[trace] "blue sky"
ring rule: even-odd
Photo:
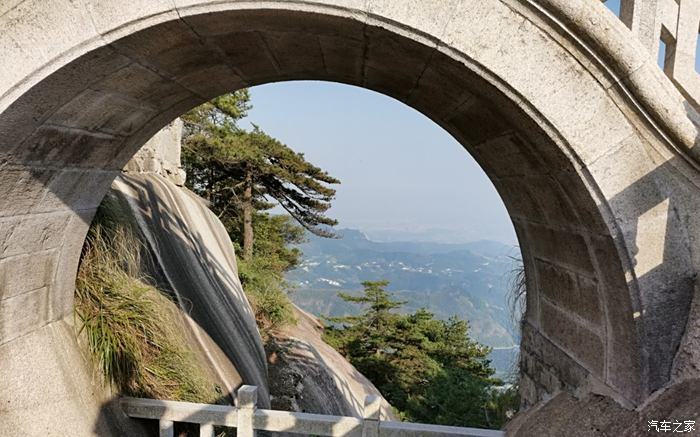
[[[304,153],[307,159],[325,169],[341,180],[330,215],[340,220],[340,226],[361,229],[375,236],[385,229],[421,233],[434,229],[454,237],[455,243],[488,238],[514,245],[516,241],[512,225],[501,200],[490,181],[469,154],[445,131],[426,117],[406,105],[386,96],[360,88],[327,82],[299,81],[263,85],[251,89],[253,108],[247,119],[296,150]]]

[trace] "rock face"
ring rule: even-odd
[[[679,435],[700,436],[700,379],[691,379],[663,390],[653,401],[636,410],[625,409],[608,397],[590,394],[578,399],[562,391],[550,400],[539,403],[526,412],[520,414],[506,426],[506,435],[522,437],[559,437],[563,436],[576,437],[643,437],[657,434],[656,430],[650,427],[649,421],[694,422],[693,431],[689,430]],[[679,429],[686,429],[685,424]]]
[[[273,334],[267,346],[271,396],[273,408],[282,410],[361,417],[364,400],[367,395],[381,395],[376,387],[336,351],[322,340],[323,325],[312,315],[295,306],[295,314],[298,320],[296,325],[287,327]],[[391,407],[383,398],[382,419],[394,420]]]
[[[126,174],[118,177],[113,184],[112,193],[126,202],[156,262],[168,289],[172,291],[184,312],[183,316],[195,342],[192,348],[204,354],[228,394],[232,395],[241,383],[259,386],[260,406],[269,406],[267,387],[267,372],[262,342],[248,301],[238,280],[232,244],[223,226],[202,200],[184,188],[175,185],[160,175],[152,174]]]
[[[218,218],[208,209],[205,201],[174,182],[182,182],[179,158],[181,125],[177,121],[148,142],[137,156],[137,162],[126,167],[124,173],[115,180],[111,190],[127,202],[137,224],[161,270],[164,278],[187,314],[188,323],[197,339],[198,347],[210,357],[210,361],[230,394],[242,383],[259,387],[259,406],[269,407],[266,360],[261,338],[249,303],[239,281],[236,261],[231,240]],[[231,363],[235,371],[230,371]]]
[[[206,355],[214,372],[231,394],[242,382],[260,387],[259,406],[268,408],[272,394],[272,407],[277,409],[337,415],[361,416],[365,395],[379,393],[371,383],[321,338],[321,326],[315,318],[295,307],[298,324],[277,332],[270,342],[269,379],[262,343],[250,305],[240,284],[232,242],[218,218],[208,209],[205,201],[177,184],[179,172],[180,126],[176,121],[149,141],[113,184],[111,193],[120,197],[129,207],[169,289],[174,292],[187,314],[183,314],[192,332],[193,348]],[[391,417],[391,407],[384,400],[384,418]]]

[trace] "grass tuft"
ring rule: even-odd
[[[178,306],[165,294],[157,289],[143,271],[141,255],[144,247],[115,197],[108,197],[103,203],[90,229],[84,246],[77,278],[75,312],[92,358],[107,384],[112,384],[122,395],[212,403],[220,398],[215,385],[198,365],[197,359],[187,346]]]
[[[509,288],[507,296],[507,302],[510,310],[511,322],[518,327],[525,311],[526,302],[527,282],[523,260],[521,258],[511,257],[514,265],[510,272]]]

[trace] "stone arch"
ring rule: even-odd
[[[0,43],[5,60],[0,67],[0,290],[0,345],[9,344],[40,327],[70,316],[78,257],[91,216],[115,176],[140,146],[170,120],[192,107],[226,91],[271,81],[309,79],[343,82],[382,92],[416,108],[455,136],[482,166],[503,198],[520,239],[529,283],[522,351],[523,393],[530,403],[560,390],[601,392],[628,406],[636,405],[669,381],[673,357],[683,334],[697,266],[697,218],[692,214],[699,200],[694,128],[685,113],[672,125],[666,121],[684,105],[636,44],[602,7],[585,1],[465,0],[395,2],[387,0],[234,1],[177,0],[172,1],[23,0],[0,6]],[[586,20],[597,22],[604,30],[602,38],[586,27]],[[648,93],[649,86],[660,86],[659,97]]]

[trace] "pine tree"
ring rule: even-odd
[[[328,185],[341,183],[325,171],[307,161],[304,156],[268,135],[255,125],[251,132],[240,128],[238,123],[251,107],[249,93],[245,90],[219,97],[193,110],[184,116],[185,128],[183,147],[183,159],[188,177],[188,187],[208,200],[227,227],[240,226],[242,241],[242,257],[249,260],[253,255],[254,235],[253,219],[256,211],[265,211],[278,203],[300,224],[312,233],[322,236],[334,236],[329,227],[336,225],[337,221],[325,215],[335,194],[335,190]]]
[[[403,418],[414,421],[450,425],[487,427],[497,424],[488,416],[491,388],[502,383],[493,377],[494,372],[487,357],[491,350],[469,338],[469,327],[467,323],[454,317],[446,321],[436,319],[432,313],[423,308],[411,314],[401,314],[397,312],[405,302],[395,300],[387,290],[389,281],[368,281],[362,283],[364,289],[361,295],[338,293],[343,300],[364,306],[358,315],[326,319],[332,324],[326,328],[324,339],[341,353],[362,373],[372,381]]]
[[[305,228],[318,235],[331,236],[330,228],[337,222],[325,215],[336,192],[329,186],[340,182],[306,160],[303,154],[298,154],[254,125],[252,130],[243,129],[239,124],[251,107],[249,94],[246,89],[218,97],[190,111],[182,117],[185,126],[182,153],[183,165],[187,173],[187,187],[208,201],[210,209],[216,213],[226,228],[238,253],[242,255],[238,260],[239,277],[254,310],[259,327],[264,338],[271,331],[294,321],[294,310],[287,294],[292,287],[285,279],[284,274],[300,262],[301,252],[292,245],[303,242]],[[274,215],[266,212],[277,204],[287,210],[290,215]]]
[[[361,283],[364,288],[363,296],[355,296],[345,293],[338,293],[339,297],[348,302],[369,305],[361,317],[363,322],[360,327],[365,330],[366,335],[376,335],[383,332],[387,328],[392,317],[391,311],[402,306],[405,302],[392,300],[390,294],[384,289],[389,285],[389,281],[365,281]],[[355,317],[340,317],[331,320],[341,323],[345,322],[356,323],[358,319]]]

